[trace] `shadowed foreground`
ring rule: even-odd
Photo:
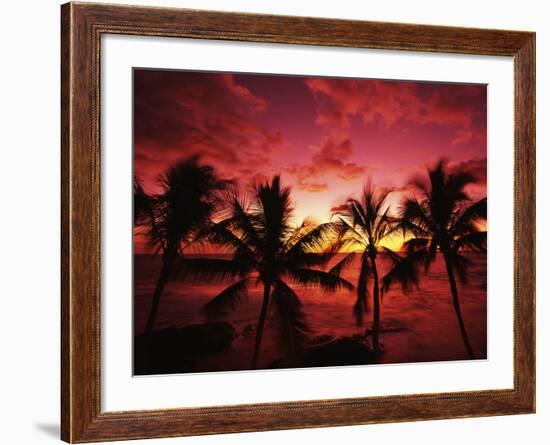
[[[236,330],[228,323],[220,322],[185,326],[179,329],[175,328],[168,328],[153,333],[150,339],[143,335],[135,336],[135,361],[134,375],[147,375],[240,370],[247,369],[237,365],[218,367],[211,366],[208,357],[222,356],[230,350],[237,335]],[[336,339],[330,336],[319,336],[311,341],[311,346],[305,349],[302,356],[291,361],[286,358],[278,359],[262,367],[268,369],[293,368],[354,365],[371,364],[375,363],[374,355],[364,335],[355,335]]]

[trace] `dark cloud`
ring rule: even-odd
[[[317,102],[317,124],[328,127],[331,135],[342,138],[349,131],[350,117],[357,116],[366,124],[375,124],[389,129],[399,122],[406,122],[418,125],[435,124],[455,129],[456,133],[451,143],[469,142],[475,129],[486,129],[486,87],[482,85],[444,84],[415,82],[381,81],[362,82],[354,79],[308,78],[305,82]]]
[[[319,151],[313,156],[311,168],[317,175],[330,172],[335,172],[340,179],[351,180],[356,178],[364,173],[364,168],[352,162],[347,161],[353,153],[352,143],[350,139],[345,139],[340,142],[335,142],[332,138],[327,138],[324,142]]]
[[[485,185],[487,181],[487,158],[481,158],[479,159],[473,159],[466,161],[461,162],[453,166],[452,167],[453,171],[458,172],[464,172],[472,174],[476,179],[479,184]]]
[[[298,184],[298,188],[313,193],[317,193],[327,191],[329,188],[327,183],[304,182],[300,181]]]
[[[273,148],[285,143],[281,133],[264,128],[255,122],[255,116],[265,111],[269,105],[265,100],[237,83],[234,76],[229,74],[170,71],[136,70],[134,74],[134,124],[136,172],[146,175],[153,171],[158,171],[176,159],[196,153],[207,159],[215,159],[217,164],[225,165],[230,170],[252,162],[259,163],[269,163]]]
[[[319,182],[318,178],[328,175],[335,176],[343,180],[350,181],[355,179],[363,175],[365,171],[364,167],[348,160],[353,153],[352,145],[350,140],[346,139],[337,143],[330,137],[325,139],[312,157],[311,163],[304,165],[292,164],[286,167],[286,171],[293,175],[297,178],[298,182],[297,187],[303,190],[314,192],[324,191],[328,189],[328,185],[324,182]]]
[[[343,212],[343,211],[347,210],[348,206],[344,203],[336,206],[331,207],[330,212],[334,214],[335,213]]]

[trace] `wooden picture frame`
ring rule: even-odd
[[[329,426],[530,413],[535,410],[535,33],[524,32],[310,18],[82,3],[69,3],[62,6],[61,30],[62,34],[61,61],[62,231],[61,320],[62,334],[61,437],[71,443]],[[102,412],[100,401],[100,137],[100,39],[103,34],[117,34],[331,46],[506,56],[513,56],[515,75],[515,131],[514,348],[514,389],[324,400],[146,411]]]

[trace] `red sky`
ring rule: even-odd
[[[135,69],[134,74],[134,116],[135,172],[149,192],[156,191],[155,178],[173,161],[194,154],[200,155],[204,162],[213,165],[221,176],[237,180],[244,187],[255,181],[281,173],[284,183],[291,186],[297,222],[309,216],[323,222],[330,217],[331,209],[360,191],[367,175],[380,187],[404,187],[412,175],[422,172],[439,157],[447,157],[452,165],[470,167],[479,174],[480,183],[472,192],[486,194],[486,85],[402,81],[191,72]]]

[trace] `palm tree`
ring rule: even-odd
[[[450,172],[445,160],[440,160],[432,169],[428,169],[428,178],[416,178],[411,183],[418,192],[416,197],[405,199],[401,210],[399,226],[410,238],[405,244],[406,252],[405,256],[395,255],[391,257],[395,266],[383,280],[383,292],[387,291],[394,283],[400,283],[405,287],[418,281],[417,271],[422,264],[427,269],[435,259],[438,252],[442,255],[445,263],[453,304],[463,342],[468,355],[471,359],[475,358],[467,333],[462,315],[457,287],[456,278],[463,282],[467,280],[467,270],[471,263],[462,253],[467,249],[486,254],[487,231],[481,230],[481,223],[487,218],[487,201],[486,197],[474,202],[465,191],[466,186],[477,182],[472,174],[462,171]]]
[[[317,286],[331,292],[341,288],[353,289],[352,285],[340,277],[312,268],[326,263],[331,254],[326,248],[334,234],[331,223],[319,225],[306,222],[297,228],[291,225],[293,211],[290,199],[290,188],[281,187],[280,176],[275,176],[272,181],[255,186],[252,201],[234,194],[230,199],[228,216],[213,227],[210,237],[212,242],[225,247],[232,255],[231,259],[202,258],[184,261],[181,273],[183,278],[215,282],[232,282],[232,284],[217,295],[204,306],[203,311],[209,317],[225,316],[237,307],[247,297],[249,286],[259,283],[263,288],[263,297],[257,325],[251,368],[257,369],[269,306],[278,320],[279,340],[291,358],[306,343],[308,328],[299,297],[287,282],[309,286]]]
[[[135,227],[140,226],[145,223],[147,219],[151,216],[152,204],[152,200],[150,196],[146,193],[139,178],[134,177],[133,191],[134,199],[133,211],[134,217],[133,217]]]
[[[144,332],[146,336],[152,332],[158,311],[162,293],[166,284],[173,276],[175,263],[186,247],[199,238],[211,223],[211,219],[219,207],[220,201],[220,192],[226,189],[229,185],[228,181],[220,180],[212,167],[199,164],[197,157],[191,157],[178,162],[159,177],[160,193],[152,196],[147,200],[148,204],[146,207],[148,215],[145,219],[149,239],[155,249],[162,257],[162,265],[153,294],[151,307]],[[138,186],[135,197],[141,200],[142,196]],[[134,208],[140,208],[142,201],[137,201]]]
[[[368,296],[369,292],[369,281],[372,281],[373,311],[372,338],[373,350],[375,354],[379,354],[380,350],[379,338],[380,324],[380,287],[377,257],[379,252],[393,252],[384,243],[394,234],[395,226],[393,219],[389,215],[390,206],[387,201],[392,190],[377,191],[369,180],[366,184],[359,200],[353,199],[347,200],[343,209],[336,213],[341,232],[341,243],[354,250],[347,255],[331,269],[330,273],[340,276],[343,269],[352,263],[353,259],[358,252],[360,253],[360,271],[356,288],[356,302],[352,310],[357,324],[362,326],[364,314],[369,312]]]

